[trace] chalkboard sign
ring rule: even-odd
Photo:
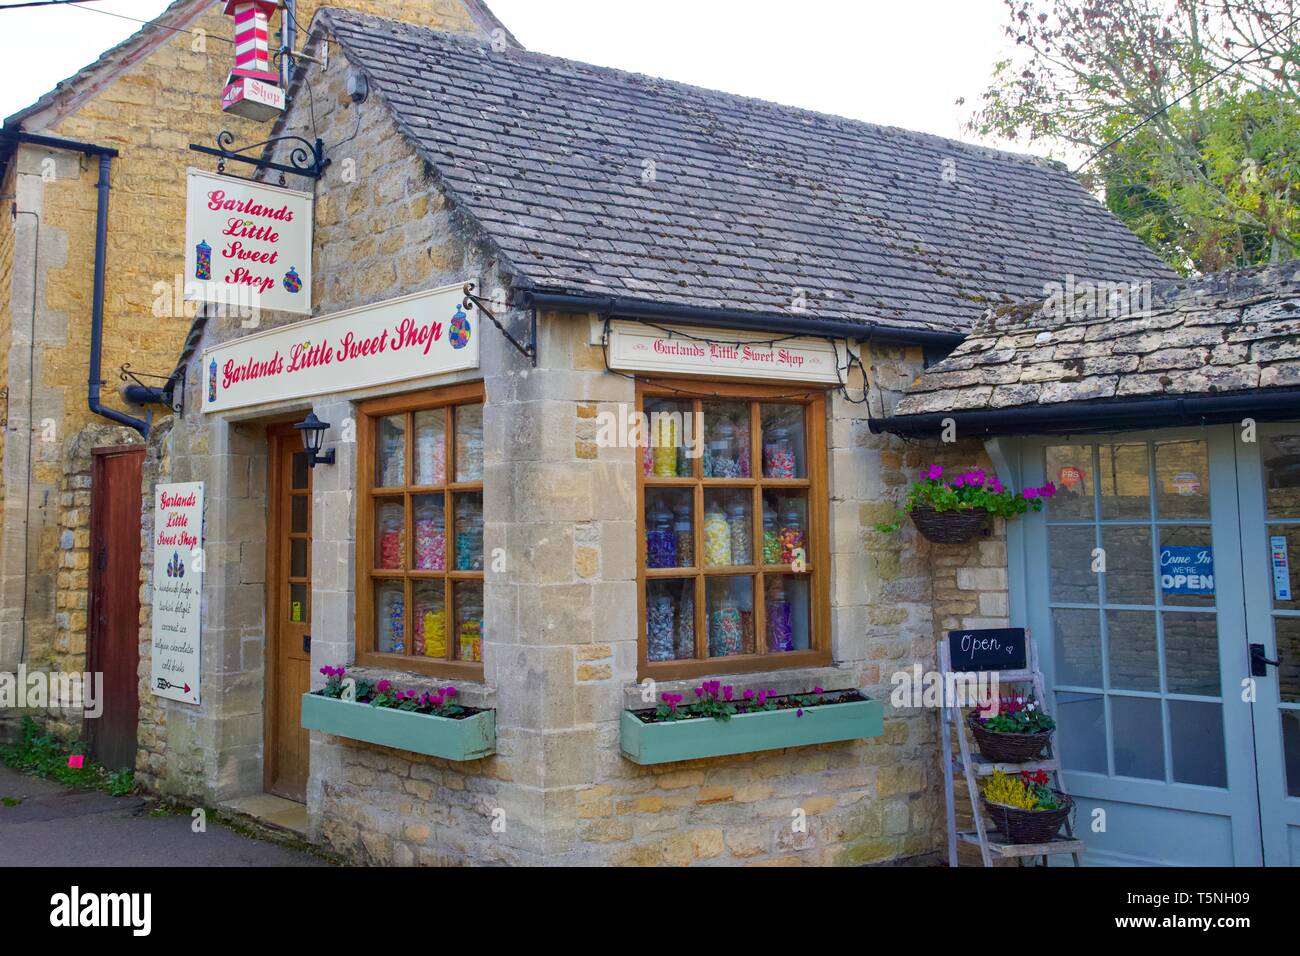
[[[948,635],[952,671],[967,671],[1022,670],[1027,667],[1026,636],[1024,628],[1003,628],[997,629],[951,630]]]

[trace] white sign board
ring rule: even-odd
[[[311,314],[312,194],[191,169],[187,173],[187,204],[185,262],[186,298],[207,302],[250,303],[258,309]]]
[[[635,322],[616,321],[610,324],[609,365],[614,369],[671,374],[686,374],[816,382],[834,384],[839,382],[836,348],[829,341],[810,337],[793,338],[770,344],[778,335],[717,329],[683,328],[670,332]]]
[[[200,699],[200,601],[203,571],[203,482],[157,484],[155,490],[153,548],[151,689],[154,695],[197,705]]]
[[[479,366],[479,330],[476,312],[463,309],[463,282],[243,337],[203,352],[204,412],[219,411],[293,398],[340,392]]]

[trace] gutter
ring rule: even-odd
[[[112,159],[120,154],[114,148],[31,133],[14,129],[0,129],[0,144],[20,143],[80,153],[99,158],[99,174],[97,182],[96,239],[94,258],[91,328],[87,388],[88,406],[91,412],[114,422],[134,429],[144,438],[148,437],[150,422],[101,405],[100,391],[105,382],[102,378],[102,342],[104,318],[104,297],[107,233],[108,200]]]
[[[1239,392],[1152,398],[1112,399],[999,409],[987,409],[905,415],[869,420],[870,432],[912,437],[937,436],[947,422],[953,422],[963,437],[1041,434],[1079,434],[1110,431],[1143,430],[1155,427],[1194,426],[1240,422],[1247,418],[1259,421],[1300,420],[1300,388],[1281,388]]]
[[[591,312],[612,317],[657,321],[670,324],[700,324],[731,329],[890,342],[952,350],[967,337],[964,333],[881,325],[876,323],[800,317],[787,314],[716,309],[651,302],[621,297],[601,297],[525,290],[521,296],[522,307],[573,312]]]

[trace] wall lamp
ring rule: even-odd
[[[318,464],[324,464],[331,465],[335,464],[335,451],[333,447],[322,455],[321,450],[325,434],[331,426],[326,422],[320,421],[312,411],[302,422],[296,423],[293,427],[301,431],[304,449],[308,452],[308,465],[313,468]]]

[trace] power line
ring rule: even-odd
[[[64,5],[75,4],[85,2],[97,2],[97,0],[27,0],[27,2],[19,2],[0,5],[0,11],[14,9],[48,6],[53,5]]]
[[[167,31],[188,36],[196,35],[194,30],[172,27],[159,23],[155,20],[145,20],[103,9],[82,6],[81,4],[91,0],[33,0],[34,4],[49,3],[57,3],[61,5],[70,5],[75,9],[79,9],[125,20]],[[205,39],[211,39],[234,45],[234,39],[213,34],[207,34]],[[9,8],[0,6],[0,10]]]

